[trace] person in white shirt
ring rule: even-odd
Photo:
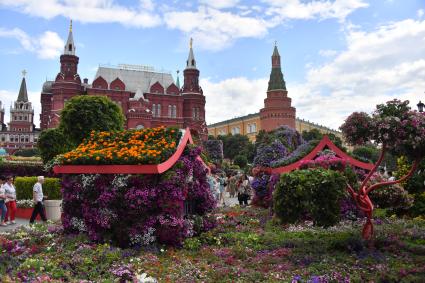
[[[5,226],[8,224],[5,224],[5,219],[7,211],[7,209],[5,203],[6,196],[4,186],[3,188],[4,181],[5,183],[5,178],[4,176],[0,176],[0,208],[2,212],[1,211],[0,222],[0,226]]]
[[[13,177],[9,175],[6,179],[6,183],[3,186],[5,190],[6,200],[7,211],[6,218],[5,217],[6,224],[9,220],[11,221],[7,224],[15,224],[15,216],[17,208],[16,207],[16,191],[15,187],[13,183]]]
[[[38,214],[40,214],[41,219],[45,222],[47,221],[45,214],[44,206],[43,203],[43,199],[48,196],[43,196],[42,185],[44,182],[44,176],[38,176],[38,182],[34,185],[33,190],[33,195],[34,207],[30,220],[30,224],[34,223],[34,221]]]

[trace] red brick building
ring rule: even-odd
[[[7,126],[4,120],[5,109],[2,107],[2,103],[0,100],[0,147],[3,147],[10,155],[19,149],[27,149],[36,147],[37,142],[40,130],[35,128],[34,121],[34,110],[31,103],[28,99],[28,97],[25,76],[26,71],[22,71],[24,76],[22,79],[18,96],[16,101],[10,107],[10,121]]]
[[[41,95],[41,102],[42,110],[40,116],[40,122],[41,130],[58,126],[60,118],[60,112],[63,108],[66,101],[74,96],[83,94],[106,96],[121,106],[126,119],[126,129],[163,126],[176,126],[181,128],[190,127],[194,133],[204,139],[208,138],[205,120],[205,97],[199,83],[199,70],[197,69],[191,40],[189,54],[184,72],[184,84],[180,88],[179,81],[175,82],[171,74],[162,72],[157,72],[148,67],[133,65],[119,65],[115,67],[99,67],[92,83],[89,84],[87,78],[82,81],[78,73],[78,67],[79,57],[76,56],[71,23],[70,30],[63,54],[60,58],[60,70],[56,77],[55,81],[48,81],[44,83]]]

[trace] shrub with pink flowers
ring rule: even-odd
[[[69,175],[65,176],[62,183],[63,205],[63,216],[62,221],[65,231],[69,233],[86,233],[91,240],[98,242],[111,242],[122,247],[133,246],[145,246],[156,242],[171,245],[180,245],[184,239],[194,235],[194,222],[187,214],[193,214],[202,217],[213,210],[216,204],[208,185],[206,178],[206,169],[197,158],[200,153],[200,148],[187,148],[174,167],[161,175]]]
[[[412,111],[408,105],[409,101],[402,102],[395,99],[383,104],[377,105],[375,112],[371,115],[364,113],[354,113],[349,116],[341,128],[348,142],[352,144],[364,144],[367,142],[373,141],[381,146],[381,154],[374,167],[365,178],[357,190],[348,184],[348,189],[359,207],[367,215],[368,219],[363,230],[363,238],[370,238],[373,233],[373,226],[371,220],[373,209],[373,205],[368,195],[379,187],[393,185],[402,182],[408,178],[413,174],[425,155],[425,115],[416,111]],[[396,156],[405,155],[413,164],[409,172],[404,176],[397,180],[391,181],[383,181],[373,184],[369,182],[383,160],[384,155],[388,152]]]

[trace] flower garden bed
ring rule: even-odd
[[[56,173],[65,173],[62,182],[63,210],[62,222],[66,233],[85,233],[93,242],[110,242],[121,247],[149,245],[153,242],[177,246],[181,245],[183,240],[194,235],[193,226],[197,220],[198,232],[208,230],[210,225],[205,214],[213,210],[216,204],[206,179],[207,168],[200,157],[201,149],[189,144],[193,142],[188,128],[184,133],[174,128],[159,127],[151,129],[94,133],[76,149],[59,157],[56,162],[62,164],[54,168]]]
[[[154,282],[153,277],[159,282],[422,282],[425,275],[425,250],[423,244],[425,240],[425,221],[420,219],[413,220],[386,218],[375,220],[375,238],[371,241],[362,241],[359,229],[362,225],[362,221],[347,221],[326,229],[314,227],[311,222],[282,226],[269,217],[269,210],[248,208],[228,208],[216,211],[213,215],[219,225],[215,228],[196,237],[185,240],[183,247],[178,249],[158,245],[154,245],[139,249],[119,249],[108,244],[94,244],[85,234],[73,235],[66,235],[60,226],[45,226],[38,224],[34,228],[24,227],[14,232],[0,235],[0,273],[2,282],[47,282],[51,281],[114,282]]]

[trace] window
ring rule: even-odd
[[[197,107],[195,107],[194,109],[193,107],[192,117],[195,119],[199,119],[200,117],[200,111],[198,110],[201,110]]]
[[[226,135],[227,132],[226,129],[221,129],[218,131],[218,135]]]
[[[70,51],[72,51],[72,44],[69,44],[68,49]]]
[[[247,127],[247,132],[250,133],[254,133],[258,130],[256,128],[256,123],[252,123],[254,124],[248,124]]]
[[[173,118],[176,118],[177,116],[177,110],[176,105],[173,105],[173,110],[172,108],[173,112],[172,110],[173,114]]]
[[[136,129],[144,129],[144,125],[140,124],[136,126]]]
[[[238,127],[233,127],[232,130],[232,135],[240,134],[240,128]]]
[[[28,120],[28,116],[24,116],[24,120]]]
[[[157,117],[161,117],[161,104],[158,104],[157,107]]]
[[[156,117],[156,104],[153,104],[152,107],[152,116],[155,117]]]
[[[171,118],[173,117],[173,106],[172,105],[168,105],[168,117]]]

